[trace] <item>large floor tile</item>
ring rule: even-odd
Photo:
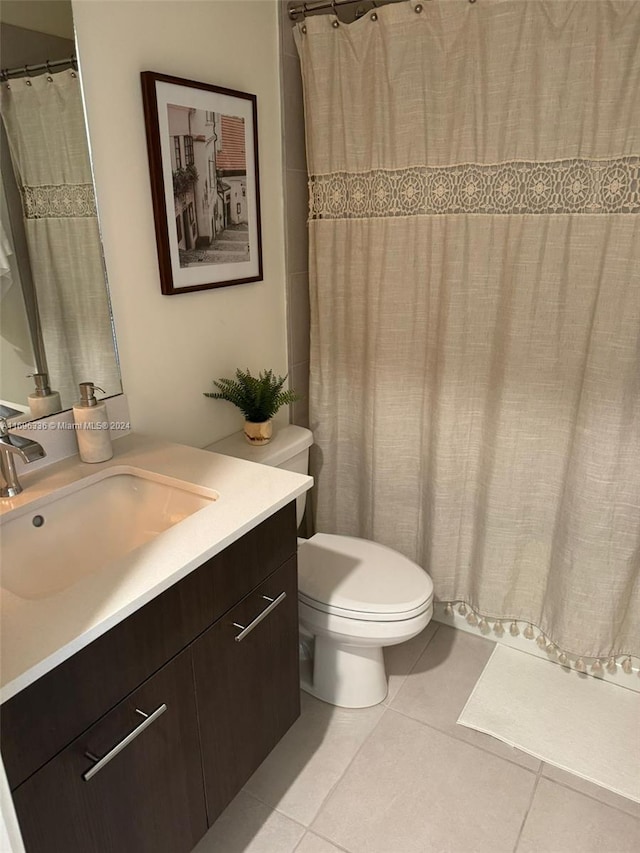
[[[240,792],[194,849],[193,853],[277,853],[292,853],[305,832],[303,827],[269,808],[244,792]]]
[[[384,709],[382,705],[364,709],[344,709],[326,704],[303,692],[301,716],[249,780],[245,789],[268,805],[306,825],[310,824],[328,794],[340,778],[362,744],[381,718]]]
[[[385,667],[388,679],[388,693],[384,704],[390,704],[399,691],[411,670],[418,660],[427,645],[431,641],[439,626],[437,622],[431,621],[424,630],[410,641],[384,648]]]
[[[457,724],[456,721],[492,653],[495,644],[487,639],[440,625],[433,639],[427,646],[405,681],[390,707],[466,742],[473,744],[537,772],[541,764],[539,760],[490,736]]]
[[[353,853],[490,853],[512,853],[534,788],[536,777],[530,772],[387,709],[382,719],[324,805],[311,828]]]
[[[632,817],[582,794],[541,778],[517,848],[517,853],[636,853],[640,848],[640,821]]]
[[[542,770],[542,775],[546,778],[585,794],[615,808],[620,809],[640,819],[640,804],[564,770],[545,763]]]
[[[310,832],[307,832],[294,853],[343,853],[342,849],[335,846],[326,840]]]

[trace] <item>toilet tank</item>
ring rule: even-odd
[[[249,445],[242,431],[237,432],[226,438],[205,447],[206,450],[303,474],[308,474],[309,448],[313,442],[313,436],[310,430],[296,425],[289,425],[281,428],[274,426],[273,438],[268,444],[260,446]],[[297,525],[300,526],[304,512],[307,492],[297,498]]]

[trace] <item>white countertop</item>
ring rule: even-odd
[[[0,516],[25,507],[57,490],[107,468],[126,465],[218,491],[218,499],[94,575],[89,574],[73,586],[47,598],[37,599],[22,598],[4,589],[0,590],[0,703],[5,701],[101,635],[268,517],[310,488],[314,480],[307,476],[137,434],[130,434],[114,442],[114,457],[105,463],[87,464],[74,457],[34,472],[20,474],[24,491],[14,499],[0,501]],[[46,554],[42,554],[42,571],[47,569]]]

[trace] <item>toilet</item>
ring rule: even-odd
[[[369,707],[385,700],[388,687],[382,648],[409,641],[426,627],[433,615],[433,585],[430,577],[422,568],[394,550],[368,540],[335,534],[317,533],[309,539],[298,539],[298,590],[302,657],[301,688],[329,704],[351,708]],[[309,449],[313,442],[312,433],[306,428],[290,425],[274,431],[274,437],[268,445],[249,446],[242,431],[208,446],[207,450],[301,473],[308,473]],[[303,516],[307,494],[297,498],[297,522],[299,527]]]

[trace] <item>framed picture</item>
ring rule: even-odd
[[[162,293],[169,295],[263,280],[262,264],[256,96],[207,84],[146,71],[141,76],[157,246]]]

